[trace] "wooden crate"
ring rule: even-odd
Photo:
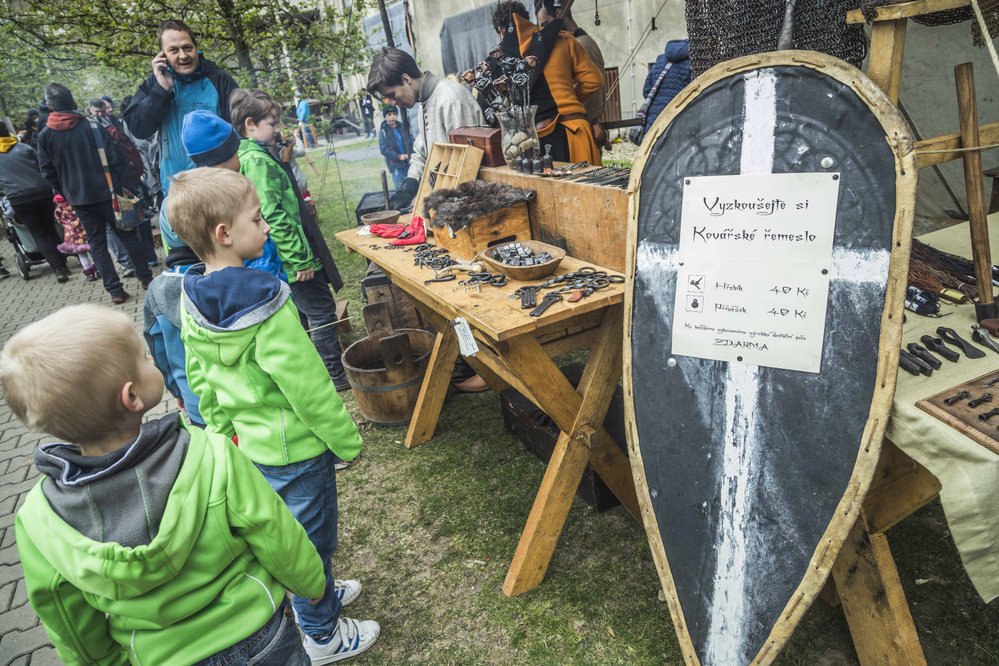
[[[477,179],[484,153],[481,149],[468,145],[434,143],[430,149],[420,185],[413,202],[412,211],[414,215],[424,217],[423,200],[434,191],[442,189],[451,189],[462,183]]]
[[[457,128],[449,134],[449,139],[452,144],[461,145],[465,144],[474,146],[483,150],[484,154],[483,166],[493,167],[506,165],[501,146],[501,133],[499,129],[488,127],[469,126]]]
[[[435,229],[434,240],[440,246],[446,248],[453,257],[471,260],[475,255],[491,246],[514,240],[531,240],[531,234],[528,209],[526,201],[512,206],[503,208],[481,217],[476,218],[467,226],[457,231],[452,231],[448,225]]]

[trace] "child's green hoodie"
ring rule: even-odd
[[[270,466],[282,466],[313,458],[329,449],[343,460],[353,460],[361,449],[361,439],[291,301],[289,286],[267,272],[235,266],[204,275],[204,265],[195,265],[186,272],[183,281],[181,337],[185,345],[188,381],[200,398],[199,410],[209,428],[227,435],[237,434],[240,449],[255,463]]]
[[[65,664],[191,664],[231,646],[263,627],[281,603],[286,589],[309,599],[323,595],[325,583],[323,563],[303,529],[248,458],[223,437],[183,427],[177,414],[144,424],[136,442],[101,457],[86,457],[69,444],[45,444],[36,451],[35,464],[44,477],[29,493],[15,520],[16,538],[30,602]]]

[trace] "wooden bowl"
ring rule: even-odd
[[[524,281],[536,280],[547,277],[555,271],[566,255],[566,251],[558,247],[534,240],[521,240],[497,245],[480,252],[477,258],[483,262],[494,272],[503,273],[513,280]],[[490,256],[494,250],[514,243],[519,243],[531,249],[536,255],[546,250],[553,258],[549,261],[542,264],[530,266],[512,266],[504,264]]]
[[[395,223],[401,215],[400,211],[396,210],[384,210],[366,214],[361,216],[362,223],[366,225],[377,224],[388,224]]]

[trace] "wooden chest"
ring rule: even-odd
[[[452,144],[465,145],[472,145],[484,151],[482,166],[493,167],[506,165],[502,152],[499,129],[481,126],[467,126],[457,128],[449,134],[449,139]]]
[[[471,260],[479,252],[497,244],[517,240],[531,240],[528,206],[526,201],[512,206],[500,209],[476,219],[464,228],[454,231],[446,224],[442,227],[433,227],[434,239],[439,246],[446,248],[453,257]]]

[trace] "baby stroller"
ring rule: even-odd
[[[15,254],[15,262],[18,273],[24,280],[30,279],[30,267],[45,263],[45,259],[39,251],[35,242],[28,229],[16,221],[12,207],[6,198],[0,198],[0,225],[4,234],[13,247]]]

